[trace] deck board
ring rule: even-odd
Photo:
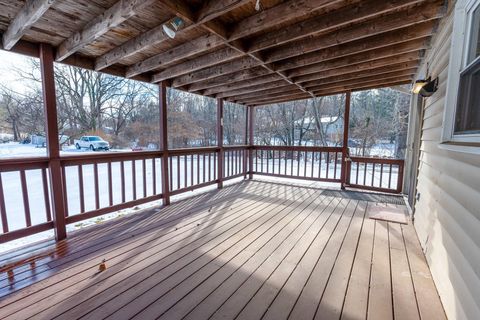
[[[267,319],[361,319],[372,318],[425,319],[432,315],[444,314],[413,227],[368,219],[368,207],[371,202],[343,197],[341,192],[324,192],[320,188],[251,181],[188,199],[174,204],[107,223],[104,233],[100,225],[85,231],[85,238],[80,231],[57,247],[63,254],[38,257],[37,272],[32,272],[24,265],[17,266],[18,278],[0,293],[0,319]],[[107,270],[98,273],[98,264],[106,258]]]

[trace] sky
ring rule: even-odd
[[[30,67],[29,62],[31,58],[23,55],[9,52],[8,51],[0,50],[0,85],[5,86],[19,93],[25,92],[28,88],[27,84],[24,81],[23,82],[15,71],[15,69],[21,69],[26,70]]]

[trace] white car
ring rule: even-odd
[[[92,150],[90,151],[103,150],[107,151],[111,148],[110,147],[109,143],[98,136],[83,136],[78,140],[74,140],[76,148],[80,150],[80,149],[84,148]]]

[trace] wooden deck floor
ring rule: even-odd
[[[368,208],[373,204],[341,192],[325,192],[321,189],[252,181],[229,186],[220,191],[202,195],[176,203],[155,212],[146,212],[122,218],[78,233],[56,246],[36,247],[38,254],[34,264],[20,264],[11,272],[0,273],[0,319],[276,319],[441,319],[445,316],[413,227],[368,219]],[[103,273],[97,270],[104,258],[107,268]],[[17,258],[23,258],[21,251]]]

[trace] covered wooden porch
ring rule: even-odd
[[[2,257],[2,264],[9,260],[22,261],[8,273],[2,273],[0,293],[0,319],[281,319],[439,319],[446,318],[412,224],[402,224],[370,219],[369,212],[376,206],[403,208],[403,197],[319,188],[314,182],[310,185],[291,185],[261,181],[246,181],[178,202],[166,207],[150,210],[79,232],[58,243],[45,243]],[[98,271],[102,262],[106,269]]]

